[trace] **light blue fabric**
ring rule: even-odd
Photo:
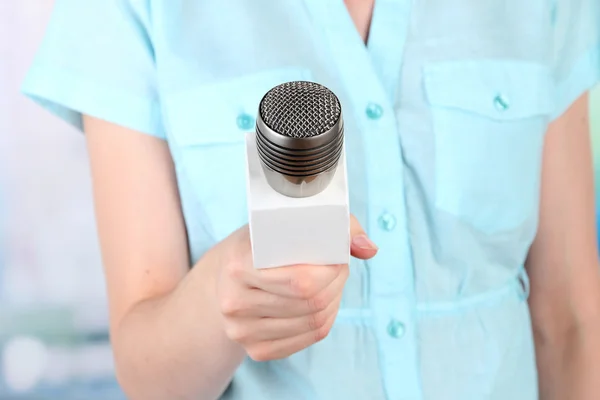
[[[527,302],[528,282],[522,266],[537,227],[542,146],[547,125],[600,78],[600,8],[598,0],[426,0],[376,0],[368,47],[361,42],[342,0],[251,1],[163,0],[58,0],[48,32],[24,85],[24,92],[61,117],[79,127],[82,112],[167,140],[173,153],[193,260],[246,221],[244,166],[244,132],[251,129],[260,97],[273,86],[284,81],[307,79],[327,85],[340,97],[345,116],[351,208],[381,250],[371,262],[354,261],[339,316],[329,338],[285,360],[262,363],[245,360],[223,398],[234,400],[328,399],[455,400],[463,399],[528,400],[537,399],[537,375]]]

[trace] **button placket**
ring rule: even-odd
[[[411,2],[407,0],[383,0],[377,3],[379,10],[373,20],[368,55],[363,42],[348,40],[348,33],[355,28],[344,7],[343,2],[325,2],[318,0],[309,0],[312,9],[326,9],[328,13],[323,25],[323,32],[337,60],[353,59],[352,63],[342,62],[335,71],[348,90],[349,99],[354,109],[362,110],[362,115],[357,122],[363,136],[365,163],[370,167],[365,170],[368,187],[368,218],[366,227],[373,241],[380,246],[380,256],[369,261],[369,304],[373,312],[373,326],[380,351],[380,364],[384,388],[389,398],[398,398],[422,399],[419,376],[417,347],[414,336],[414,293],[412,287],[412,260],[407,232],[404,228],[406,216],[404,192],[402,151],[393,109],[401,64],[404,44],[408,30]],[[378,168],[375,163],[385,160],[385,168]],[[391,35],[398,37],[396,41],[388,42]],[[315,13],[319,19],[325,14]],[[392,319],[398,323],[389,324]],[[363,77],[358,82],[356,76]]]

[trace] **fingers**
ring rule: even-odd
[[[246,291],[243,297],[232,298],[222,300],[221,309],[221,313],[227,317],[236,318],[262,317],[283,318],[301,316],[311,313],[306,306],[306,302],[298,299],[287,298],[255,288],[245,288]]]
[[[361,259],[369,259],[375,256],[379,248],[369,239],[364,230],[359,223],[355,217],[351,214],[350,224],[351,246],[351,254],[355,257]]]
[[[327,336],[335,320],[343,295],[343,289],[349,273],[349,269],[346,265],[340,272],[335,280],[327,287],[310,299],[298,299],[282,297],[256,289],[233,287],[231,294],[237,294],[239,299],[243,299],[244,303],[229,310],[227,305],[223,310],[225,333],[231,340],[240,344],[244,347],[249,355],[257,361],[282,358],[297,352],[321,340]],[[302,315],[290,317],[291,310]],[[266,313],[283,317],[263,317]]]
[[[332,327],[335,320],[336,314],[332,313],[323,326],[314,330],[309,331],[297,336],[276,340],[259,342],[246,348],[248,354],[254,361],[264,361],[280,359],[300,351],[322,340],[327,337]]]
[[[256,288],[281,296],[306,300],[311,298],[328,286],[333,282],[346,267],[345,265],[296,265],[269,269],[250,271],[243,277],[246,284],[250,287]]]
[[[339,265],[318,266],[308,265],[296,265],[263,270],[247,270],[242,280],[248,285],[280,296],[308,299],[327,286],[336,278],[343,266]],[[350,220],[351,250],[352,256],[362,259],[370,259],[376,255],[378,248],[368,237],[364,230],[352,214]]]
[[[247,229],[240,229],[237,233],[238,237],[230,240],[241,242],[233,251],[223,252],[222,258],[216,260],[218,265],[225,266],[220,269],[217,281],[217,293],[226,335],[233,341],[242,345],[250,357],[257,361],[273,360],[289,356],[325,338],[328,334],[335,320],[343,294],[343,289],[349,274],[348,265],[297,265],[261,270],[253,269],[251,251]],[[368,237],[354,216],[350,216],[351,255],[361,259],[371,259],[379,249]]]
[[[307,299],[312,297],[326,287],[335,279],[344,267],[343,265],[298,265],[260,270],[254,269],[245,262],[239,262],[238,266],[230,269],[231,278],[235,281],[242,282],[249,287],[256,288],[280,296],[294,298]],[[370,259],[376,255],[378,248],[368,237],[363,229],[354,216],[350,214],[351,255],[360,259]]]
[[[284,297],[258,289],[252,288],[246,289],[243,296],[236,295],[238,288],[231,293],[228,297],[222,300],[221,305],[221,311],[226,317],[233,318],[265,317],[276,318],[290,318],[303,316],[313,314],[324,311],[336,298],[342,291],[349,274],[348,266],[342,269],[334,281],[320,292],[307,299]]]
[[[252,318],[239,320],[226,326],[227,334],[232,340],[243,345],[250,345],[254,343],[265,341],[272,341],[300,335],[309,332],[314,332],[324,327],[330,319],[332,315],[336,315],[342,295],[338,295],[323,311],[299,317],[291,318],[264,318],[260,319]]]

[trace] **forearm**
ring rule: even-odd
[[[535,240],[530,249],[527,264],[531,285],[529,302],[535,336],[541,395],[541,400],[593,400],[600,396],[600,267],[598,260],[597,235],[594,212],[595,206],[591,147],[589,131],[588,97],[585,93],[561,117],[551,123],[545,138],[543,161],[539,225]]]
[[[600,391],[600,325],[597,321],[585,326],[573,326],[561,332],[554,332],[544,331],[544,328],[536,328],[536,349],[539,374],[540,400],[596,400]]]
[[[590,273],[585,282],[580,282],[577,288],[565,288],[564,283],[547,284],[544,291],[537,285],[533,285],[530,300],[537,361],[540,393],[540,400],[596,400],[600,391],[600,282],[596,274]],[[580,259],[578,263],[570,262],[569,265],[586,266],[579,268],[591,271],[597,269],[596,263],[591,264],[584,262]],[[552,260],[547,259],[544,266],[556,270]],[[585,293],[585,296],[578,296],[573,293]],[[536,269],[541,272],[541,266]]]
[[[211,270],[213,261],[209,253],[192,269],[173,292],[165,296],[140,303],[129,312],[115,331],[113,341],[119,381],[131,400],[198,399],[214,400],[223,392],[245,355],[242,348],[228,339],[224,333],[214,291],[214,275]]]

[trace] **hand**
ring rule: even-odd
[[[343,289],[349,273],[348,265],[296,265],[270,269],[258,270],[253,267],[249,235],[247,226],[235,232],[218,246],[222,262],[217,278],[217,294],[220,310],[224,318],[224,331],[231,340],[240,344],[251,358],[257,361],[263,361],[284,358],[326,338],[335,320],[341,300]],[[351,215],[351,256],[363,259],[370,259],[376,254],[377,248],[368,238],[355,218]]]

